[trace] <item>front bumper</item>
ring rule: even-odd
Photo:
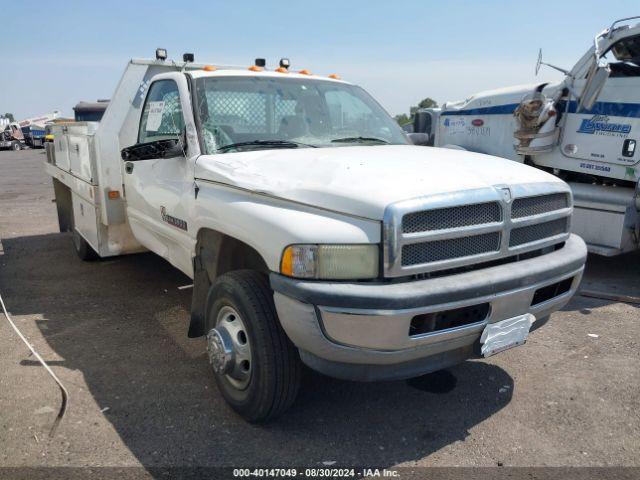
[[[485,325],[530,312],[540,321],[566,304],[575,292],[580,282],[586,259],[586,246],[578,236],[571,235],[562,248],[551,253],[530,259],[464,273],[423,280],[398,283],[358,283],[302,281],[274,274],[270,278],[279,319],[288,336],[300,351],[302,360],[311,367],[330,376],[354,380],[382,380],[408,378],[444,368],[474,356]],[[489,303],[488,315],[478,321],[460,326],[417,335],[409,336],[411,320],[420,315],[451,310]],[[570,288],[560,294],[534,302],[534,295],[542,288],[562,282]]]

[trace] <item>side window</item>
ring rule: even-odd
[[[608,53],[612,53],[614,58],[609,64],[611,72],[610,77],[640,77],[640,35],[629,37],[623,39],[614,44],[609,51],[603,56],[606,58]]]
[[[185,125],[179,95],[177,84],[172,80],[159,80],[152,84],[146,99],[140,123],[140,127],[138,137],[138,143],[144,143],[159,140],[174,138],[180,135]]]

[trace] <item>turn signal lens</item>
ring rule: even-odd
[[[283,253],[281,264],[281,273],[290,277],[301,278],[331,280],[354,280],[374,278],[378,277],[379,250],[377,245],[364,244],[366,245],[294,245],[287,247]]]
[[[120,191],[109,191],[108,194],[108,198],[111,199],[118,199],[120,195],[119,192]]]

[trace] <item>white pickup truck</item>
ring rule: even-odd
[[[514,162],[461,151],[413,146],[391,117],[361,88],[336,78],[289,71],[287,62],[268,72],[261,62],[246,68],[167,61],[161,51],[156,60],[131,60],[100,123],[83,122],[54,126],[54,142],[48,146],[47,170],[53,179],[61,231],[72,231],[76,249],[83,260],[151,250],[194,279],[190,336],[206,336],[209,358],[220,391],[229,404],[248,421],[265,421],[287,410],[297,394],[302,362],[315,370],[339,378],[365,381],[410,378],[524,343],[528,333],[569,301],[580,281],[586,257],[585,242],[569,232],[573,198],[567,184],[548,173]]]

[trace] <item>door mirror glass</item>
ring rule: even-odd
[[[421,133],[409,133],[408,136],[411,141],[414,145],[424,146],[428,146],[429,145],[430,135],[427,133],[423,133],[419,132]]]
[[[578,113],[592,108],[610,75],[610,70],[609,66],[600,66],[595,63],[589,72],[584,88],[580,97],[577,111]]]
[[[417,133],[425,133],[430,134],[432,126],[432,117],[431,113],[423,111],[417,111],[414,116],[413,127],[413,131]]]
[[[156,141],[141,143],[125,148],[121,152],[121,158],[125,161],[134,161],[151,159],[172,158],[184,156],[183,145],[179,138],[175,139],[157,140]]]

